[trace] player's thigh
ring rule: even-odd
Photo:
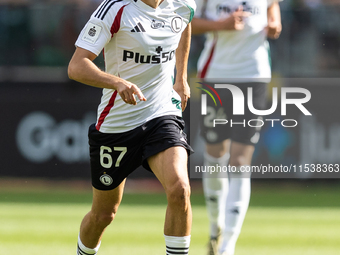
[[[188,185],[189,181],[187,169],[188,154],[186,148],[179,146],[174,146],[176,147],[171,147],[152,156],[148,158],[148,163],[151,169],[157,178],[161,183],[166,190],[167,190],[180,182],[184,185]]]
[[[150,169],[156,176],[162,184],[165,189],[166,189],[178,181],[180,183],[185,179],[185,184],[188,183],[188,179],[187,166],[188,156],[193,150],[187,142],[186,135],[184,131],[184,122],[182,118],[170,115],[161,117],[155,120],[150,134],[143,145],[143,155],[145,159],[143,165],[146,169]]]
[[[98,214],[102,213],[107,214],[116,213],[117,211],[123,196],[123,194],[125,183],[125,179],[119,186],[112,190],[100,190],[93,187],[93,198],[92,207],[91,211]]]

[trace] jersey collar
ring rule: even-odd
[[[154,12],[158,10],[158,9],[162,9],[163,7],[167,5],[167,1],[169,0],[163,0],[163,1],[156,9],[144,3],[143,1],[139,0],[132,0],[133,3],[141,9],[149,12]]]

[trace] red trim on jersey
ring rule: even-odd
[[[104,121],[106,117],[109,113],[111,109],[114,105],[114,101],[115,101],[117,95],[117,91],[114,91],[114,92],[111,97],[108,104],[104,109],[100,116],[96,126],[96,128],[99,132],[101,126]]]
[[[199,72],[198,77],[201,78],[205,78],[206,74],[212,59],[213,55],[214,55],[215,47],[217,43],[217,35],[215,32],[214,37],[214,39],[210,53],[206,63],[205,64],[202,70],[202,71]]]
[[[125,5],[121,7],[117,13],[113,23],[111,27],[110,31],[113,37],[113,34],[118,32],[120,28],[121,18],[123,11],[123,10],[126,5]]]
[[[101,126],[104,121],[106,117],[109,113],[111,109],[114,105],[115,100],[117,95],[117,91],[114,91],[114,92],[111,97],[108,104],[104,109],[102,113],[101,113],[96,126],[96,128],[99,132]],[[113,37],[113,34],[118,32],[120,28],[121,18],[124,8],[127,5],[124,5],[119,9],[112,25],[110,31]],[[104,60],[105,62],[105,58],[104,51],[103,49]]]

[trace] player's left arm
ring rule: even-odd
[[[191,23],[189,23],[183,32],[177,49],[176,52],[176,72],[177,70],[175,83],[173,87],[176,92],[180,95],[181,99],[181,103],[182,111],[184,111],[187,105],[187,102],[190,97],[190,88],[187,81],[187,75],[188,59],[190,47],[191,37]]]
[[[280,7],[278,1],[275,1],[268,7],[267,12],[268,21],[267,32],[267,37],[271,39],[275,39],[279,38],[280,35],[282,30],[281,18]]]

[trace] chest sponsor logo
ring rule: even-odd
[[[148,55],[144,55],[138,52],[131,51],[125,50],[123,52],[123,61],[126,62],[132,60],[136,63],[147,64],[158,64],[165,63],[174,59],[175,54],[175,50],[164,52],[161,46],[159,46],[154,50],[159,54]]]
[[[171,22],[171,28],[173,32],[178,33],[182,30],[183,22],[183,21],[181,17],[174,17]]]
[[[165,22],[163,21],[158,21],[154,19],[151,21],[151,28],[153,29],[164,28],[165,24]]]

